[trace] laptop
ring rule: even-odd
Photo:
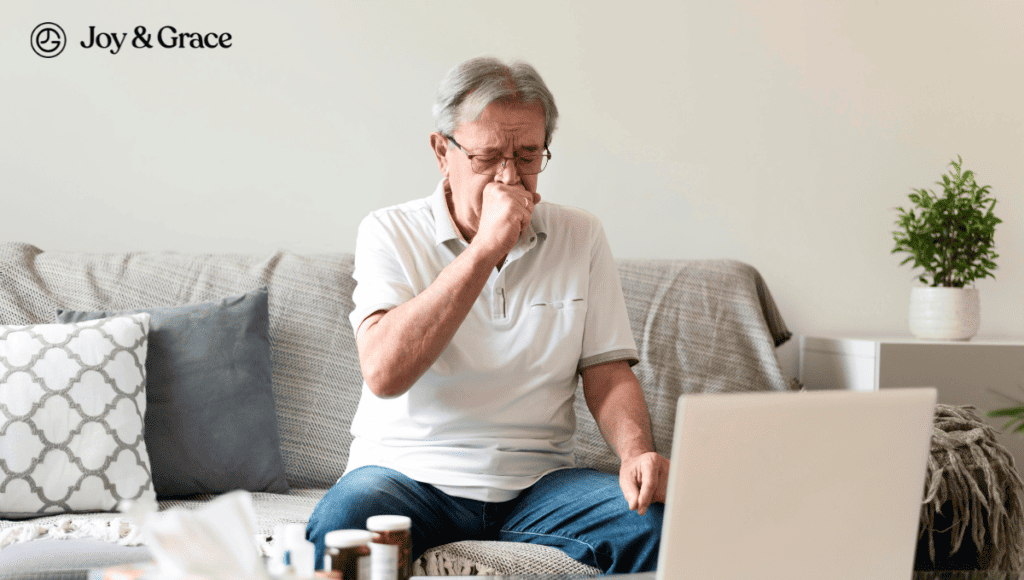
[[[687,395],[678,401],[670,473],[657,572],[646,576],[659,580],[770,579],[890,580],[912,578],[936,396],[934,387],[863,392],[832,391]]]

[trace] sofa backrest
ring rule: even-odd
[[[719,393],[765,390],[784,391],[791,387],[780,369],[774,350],[791,336],[762,277],[753,266],[734,260],[634,260],[618,260],[618,269],[631,326],[638,348],[640,361],[633,369],[641,385],[650,413],[655,449],[666,457],[670,456],[677,401],[682,394]],[[618,459],[603,440],[578,388],[575,405],[578,424],[576,452],[578,464],[613,473],[618,473]]]
[[[211,301],[262,286],[269,287],[273,383],[285,467],[292,487],[330,487],[343,472],[352,438],[348,429],[361,392],[362,381],[353,331],[347,317],[352,309],[352,254],[300,255],[282,251],[266,256],[220,254],[138,253],[100,254],[43,251],[28,244],[0,243],[0,324],[29,324],[53,322],[55,310],[120,310]],[[790,337],[764,282],[754,268],[736,261],[662,261],[620,260],[619,272],[641,361],[635,368],[650,409],[657,451],[669,455],[676,400],[683,393],[788,389],[774,354],[775,346]],[[616,472],[618,462],[602,438],[578,390],[576,399],[578,465]]]

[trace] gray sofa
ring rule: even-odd
[[[277,523],[304,523],[319,499],[344,470],[351,436],[348,428],[360,395],[362,382],[353,332],[348,320],[354,284],[352,254],[297,255],[286,251],[265,255],[46,252],[29,244],[0,243],[0,325],[21,325],[53,322],[57,309],[106,311],[200,303],[266,286],[269,290],[270,367],[282,461],[290,490],[286,493],[253,492],[260,534],[270,535]],[[761,276],[752,266],[729,260],[668,261],[620,260],[619,272],[641,362],[635,368],[649,406],[657,451],[669,456],[676,399],[684,393],[760,390],[787,391],[794,386],[780,371],[774,349],[791,337]],[[547,547],[493,542],[462,542],[432,549],[417,562],[417,572],[435,574],[600,573]],[[65,571],[66,578],[84,577],[84,568],[150,560],[148,548],[89,539],[37,540],[0,546],[0,578],[45,571]],[[601,437],[581,395],[575,402],[578,425],[576,453],[578,465],[616,473],[618,461]],[[29,520],[0,520],[0,533],[29,524],[44,525],[66,519],[111,520],[118,514],[93,513],[50,516]],[[200,506],[216,496],[209,494],[160,500],[160,508]]]

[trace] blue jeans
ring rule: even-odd
[[[415,481],[392,469],[368,466],[355,470],[343,477],[321,500],[312,513],[307,528],[307,536],[316,546],[316,562],[322,566],[325,534],[336,529],[365,529],[367,517],[384,514],[406,515],[412,519],[412,556],[414,560],[432,547],[460,540],[495,540],[533,543],[558,548],[573,558],[608,573],[628,573],[654,570],[657,562],[664,504],[652,504],[644,516],[631,512],[618,484],[618,477],[588,469],[564,469],[548,474],[509,502],[490,503],[449,496],[431,485]]]

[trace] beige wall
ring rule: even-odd
[[[444,72],[464,58],[482,54],[530,60],[547,79],[563,115],[552,145],[554,159],[539,183],[546,200],[585,207],[602,218],[618,257],[740,259],[755,265],[765,277],[795,334],[905,334],[911,270],[890,254],[895,205],[903,204],[911,187],[930,187],[958,153],[998,197],[998,279],[979,282],[983,301],[982,336],[1024,335],[1024,100],[1024,2],[1010,0],[848,1],[584,2],[232,2],[84,2],[64,1],[5,3],[0,22],[0,241],[27,241],[46,249],[103,251],[154,250],[265,253],[281,247],[298,252],[352,251],[356,224],[372,209],[429,194],[439,177],[427,143],[433,93]],[[115,55],[78,46],[90,29],[131,33],[138,26],[233,34],[230,50],[123,49]],[[55,59],[41,59],[29,49],[30,31],[44,20],[62,24],[72,43]],[[796,373],[796,345],[781,350],[786,370]]]

